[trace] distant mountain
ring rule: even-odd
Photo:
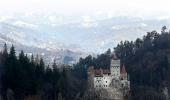
[[[96,18],[88,16],[80,18],[75,18],[71,16],[67,17],[62,16],[62,21],[60,16],[52,16],[48,15],[40,17],[40,15],[38,16],[30,15],[32,16],[22,16],[14,16],[8,17],[0,16],[0,45],[3,45],[5,42],[10,45],[13,44],[16,46],[18,51],[23,50],[30,54],[32,53],[42,55],[47,62],[51,62],[55,57],[59,63],[72,63],[76,61],[81,57],[94,53],[95,55],[105,51],[109,48],[113,49],[112,48],[118,44],[122,40],[133,40],[146,34],[146,32],[151,31],[156,29],[159,31],[161,27],[165,25],[168,27],[170,26],[170,22],[169,19],[158,19],[154,18],[150,19],[135,18],[124,16],[113,17],[107,18]]]
[[[43,41],[43,34],[41,34],[33,30],[20,27],[12,25],[5,23],[0,23],[0,44],[1,50],[5,42],[9,47],[13,44],[16,48],[17,53],[18,53],[22,50],[24,50],[27,55],[30,56],[33,54],[36,56],[37,54],[41,57],[43,57],[47,64],[51,64],[54,60],[54,59],[56,60],[58,64],[71,64],[75,63],[80,59],[78,58],[86,56],[86,53],[79,51],[72,51],[68,49],[65,49],[57,48],[57,46],[53,45],[53,43],[49,41]],[[72,59],[67,61],[66,61],[65,57],[69,57]]]

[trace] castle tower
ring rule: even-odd
[[[121,77],[122,80],[127,80],[127,74],[124,64],[122,68],[121,69],[121,73],[120,71]]]
[[[111,68],[110,66],[111,76],[114,78],[119,79],[120,77],[120,59],[118,59],[115,55],[111,60]]]

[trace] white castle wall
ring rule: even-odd
[[[108,75],[104,75],[101,77],[94,77],[94,87],[97,88],[109,88],[111,85],[112,77]]]
[[[111,69],[110,67],[112,77],[118,79],[120,78],[120,60],[119,59],[117,60],[112,59],[111,62]]]
[[[108,73],[104,73],[104,74],[102,73],[106,71],[101,70],[101,73],[100,74],[96,74],[94,69],[92,72],[93,72],[91,79],[95,90],[95,91],[99,91],[100,95],[99,96],[103,99],[101,100],[106,100],[106,98],[114,100],[123,100],[123,96],[124,96],[129,93],[130,89],[130,82],[127,78],[127,73],[124,73],[120,72],[121,68],[120,67],[120,60],[118,59],[119,60],[112,59],[111,62],[110,68],[110,72]],[[95,76],[96,75],[98,76]]]
[[[112,59],[111,62],[111,66],[110,68],[111,74],[103,74],[100,76],[94,76],[93,80],[94,82],[93,81],[94,85],[94,88],[99,89],[107,89],[113,87],[112,85],[118,86],[115,84],[118,82],[121,87],[130,87],[130,81],[127,80],[127,74],[121,75],[120,72],[120,60],[118,59],[119,60]],[[114,82],[115,80],[116,82]]]

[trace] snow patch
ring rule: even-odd
[[[115,30],[119,30],[127,27],[124,25],[115,25],[111,27],[113,28],[111,29]]]
[[[83,22],[81,24],[82,27],[86,28],[90,28],[98,26],[98,23],[96,22],[88,16],[84,16],[83,18]]]
[[[140,23],[140,26],[145,27],[149,26],[148,25],[144,23]]]
[[[21,21],[17,21],[13,23],[14,26],[25,27],[27,27],[33,29],[37,29],[39,27],[36,25],[32,24]]]

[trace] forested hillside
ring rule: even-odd
[[[115,51],[118,56],[122,59],[123,63],[125,63],[127,69],[130,75],[130,79],[131,85],[132,96],[134,100],[139,100],[139,98],[142,100],[162,100],[165,94],[163,94],[164,89],[167,88],[170,90],[170,67],[169,63],[170,63],[168,59],[170,59],[170,32],[167,31],[166,26],[163,26],[160,34],[157,31],[147,32],[147,35],[143,36],[142,40],[139,38],[135,40],[137,41],[126,41],[122,42],[115,47]]]
[[[76,96],[78,98],[81,93],[82,90],[83,92],[83,86],[81,85],[85,83],[86,82],[81,83],[81,81],[78,81],[73,75],[72,71],[71,66],[63,65],[61,70],[57,67],[55,60],[51,67],[47,65],[46,65],[41,57],[37,56],[32,56],[30,59],[22,50],[19,55],[15,55],[15,48],[13,45],[8,51],[7,46],[5,43],[3,51],[0,54],[0,72],[1,70],[0,77],[0,99],[3,100],[58,100],[58,98],[66,100],[75,100]]]
[[[90,55],[85,58],[80,58],[79,62],[72,66],[63,65],[59,70],[54,60],[54,62],[51,67],[45,64],[42,58],[33,55],[30,59],[22,50],[19,55],[15,55],[15,48],[13,45],[8,51],[6,43],[2,52],[0,52],[0,78],[1,82],[0,87],[1,96],[5,100],[67,100],[81,100],[87,88],[87,70],[89,66],[94,66],[96,69],[101,68],[108,69],[110,66],[110,61],[113,53],[111,49],[108,49],[105,53],[101,54],[96,57],[93,57]],[[130,78],[131,88],[131,92],[132,100],[167,100],[164,98],[168,98],[169,91],[164,90],[170,90],[170,33],[164,25],[161,32],[159,33],[156,31],[147,32],[147,35],[143,36],[143,38],[139,38],[134,41],[123,41],[118,44],[114,49],[115,54],[121,59],[121,64],[124,64],[126,68]]]
[[[131,86],[131,91],[132,99],[135,100],[163,100],[167,97],[168,99],[168,94],[164,92],[166,89],[170,90],[170,38],[170,33],[167,29],[165,25],[164,28],[163,26],[160,34],[156,31],[147,32],[147,35],[143,36],[143,38],[138,38],[134,41],[121,41],[114,49],[115,54],[121,59],[121,63],[125,65],[126,68],[130,78]],[[76,72],[80,74],[79,76],[84,75],[85,71],[83,66],[85,66],[85,68],[89,66],[93,66],[96,68],[108,68],[110,65],[110,60],[108,60],[112,57],[110,49],[109,48],[106,52],[100,55],[99,54],[97,58],[94,58],[90,55],[84,59],[80,59],[80,61],[77,66],[79,66],[79,69],[83,69]]]

